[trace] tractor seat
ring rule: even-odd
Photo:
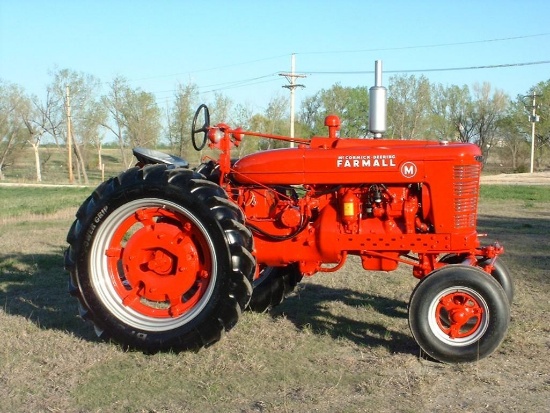
[[[177,167],[185,168],[189,168],[189,163],[185,160],[179,157],[172,155],[166,154],[162,152],[155,150],[144,148],[139,147],[133,149],[133,153],[140,163],[144,164],[164,164],[173,165]]]

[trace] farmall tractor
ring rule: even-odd
[[[501,344],[508,326],[514,287],[508,270],[498,257],[504,249],[497,244],[481,245],[476,225],[482,155],[476,144],[382,139],[386,121],[386,90],[381,84],[381,62],[376,61],[375,84],[370,90],[369,128],[374,139],[339,138],[339,117],[327,116],[328,136],[299,139],[249,132],[223,124],[210,125],[208,108],[201,104],[194,117],[191,136],[194,148],[201,151],[206,143],[220,155],[191,170],[183,159],[146,149],[134,149],[138,165],[99,185],[80,207],[69,233],[65,262],[70,275],[69,292],[78,298],[81,317],[92,321],[99,336],[106,337],[127,347],[150,352],[201,348],[213,344],[237,322],[243,310],[264,311],[280,303],[304,276],[341,269],[349,255],[359,256],[365,271],[393,271],[400,265],[408,265],[419,282],[412,293],[408,307],[410,331],[425,354],[442,362],[470,362],[488,356]],[[230,150],[239,145],[244,137],[277,139],[292,142],[289,148],[262,151],[234,160]]]

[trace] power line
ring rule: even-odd
[[[267,80],[266,80],[254,82],[239,84],[217,88],[209,90],[203,91],[200,93],[210,93],[222,90],[231,89],[242,87],[250,86],[260,84],[273,82],[279,79],[269,79]],[[201,88],[203,87],[198,87]]]
[[[276,76],[279,73],[272,73],[270,74],[269,74],[252,78],[245,79],[234,81],[220,83],[203,86],[201,86],[205,88],[222,86],[227,86],[229,87],[236,86],[250,82],[254,82],[254,81],[267,78]]]
[[[264,58],[248,61],[240,62],[232,64],[214,67],[204,69],[192,70],[184,72],[176,73],[172,74],[162,75],[147,77],[136,79],[131,80],[132,82],[137,81],[148,80],[160,78],[174,77],[177,76],[193,74],[217,70],[225,69],[238,66],[265,61],[277,59],[288,56],[288,54],[283,54],[285,55],[281,55]]]
[[[456,71],[470,70],[503,68],[512,67],[527,66],[545,64],[550,64],[550,60],[544,61],[517,63],[513,63],[493,65],[472,66],[464,67],[439,68],[417,69],[393,70],[386,70],[385,73],[408,73],[431,72]],[[309,74],[324,75],[345,75],[368,74],[372,74],[375,72],[371,70],[367,71],[303,71]]]
[[[383,73],[390,74],[408,73],[437,72],[454,71],[477,70],[527,66],[546,64],[550,64],[550,59],[543,61],[527,62],[515,63],[511,63],[492,65],[487,65],[460,67],[440,68],[414,69],[392,70],[387,70]],[[204,86],[198,86],[199,89],[214,87],[213,89],[203,91],[200,93],[211,93],[223,90],[251,86],[259,84],[272,82],[278,79],[273,78],[280,73],[271,73],[265,75],[234,81],[208,85]],[[356,71],[308,71],[306,70],[302,72],[311,75],[353,75],[374,74],[374,70]],[[174,92],[177,90],[166,90],[150,93],[157,94]]]
[[[272,82],[270,81],[278,80],[273,77],[279,73],[272,73],[266,75],[250,78],[233,81],[219,83],[201,86],[197,85],[198,90],[199,89],[209,88],[213,87],[213,89],[204,93],[226,89],[241,87],[263,83]],[[176,92],[176,89],[167,89],[169,90],[155,91],[150,93],[154,93],[153,94],[172,93]],[[269,78],[273,78],[268,80],[258,81],[259,80]]]
[[[549,36],[550,33],[543,33],[510,37],[477,40],[475,41],[455,42],[435,44],[421,45],[403,46],[384,48],[378,48],[350,50],[316,51],[294,53],[303,55],[312,54],[338,54],[353,53],[374,52],[431,48],[455,46],[476,44],[497,42],[524,39],[536,37]],[[287,54],[279,55],[263,58],[247,61],[241,61],[231,64],[189,71],[170,74],[152,76],[129,80],[131,82],[180,76],[224,69],[265,61],[278,59],[292,55],[288,52]],[[357,72],[360,73],[375,73],[373,72]]]
[[[302,55],[309,54],[329,54],[352,53],[375,52],[386,51],[405,50],[427,48],[432,48],[465,45],[475,44],[496,42],[514,40],[545,36],[550,35],[550,33],[538,33],[540,34],[527,35],[511,37],[490,39],[486,39],[474,41],[458,42],[422,45],[408,46],[404,46],[384,48],[361,49],[357,50],[316,51],[297,53]]]

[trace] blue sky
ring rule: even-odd
[[[291,55],[296,55],[296,72],[306,74],[299,82],[307,87],[297,90],[297,100],[338,83],[344,86],[372,86],[375,75],[352,73],[373,70],[375,60],[382,60],[385,71],[440,69],[503,65],[550,61],[550,0],[377,1],[365,0],[319,1],[255,0],[211,1],[167,0],[150,1],[22,0],[0,0],[0,79],[21,85],[28,92],[43,98],[53,70],[66,68],[91,74],[108,84],[117,74],[126,77],[131,85],[155,94],[160,105],[169,102],[177,85],[191,82],[198,85],[203,102],[213,98],[213,90],[223,93],[235,102],[250,105],[255,111],[262,111],[271,97],[289,94],[282,86],[288,82],[277,73],[290,71]],[[550,64],[541,64],[483,69],[413,72],[416,76],[424,75],[433,83],[469,85],[486,81],[514,98],[539,82],[550,80]],[[392,74],[385,73],[384,84]]]

